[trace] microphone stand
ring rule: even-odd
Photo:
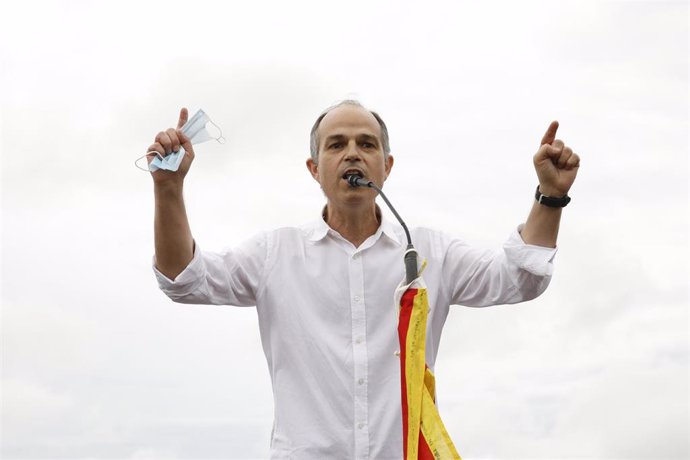
[[[383,199],[386,204],[400,223],[405,233],[407,240],[407,247],[404,256],[404,261],[406,277],[406,284],[409,284],[416,279],[418,275],[417,271],[418,265],[417,256],[417,252],[412,243],[410,234],[406,225],[381,189],[371,181],[363,179],[353,174],[351,174],[346,177],[348,184],[352,187],[366,187],[373,188]]]

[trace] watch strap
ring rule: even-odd
[[[537,186],[535,194],[535,200],[540,204],[544,205],[548,207],[553,207],[558,208],[567,206],[571,199],[567,194],[562,197],[552,197],[544,195],[539,191],[539,186]]]

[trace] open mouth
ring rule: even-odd
[[[343,173],[342,178],[347,181],[350,176],[356,176],[360,178],[364,178],[364,177],[363,173],[359,170],[355,169],[348,169]]]

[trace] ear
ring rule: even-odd
[[[385,172],[386,176],[384,177],[387,179],[390,173],[394,163],[394,157],[390,154],[388,154],[385,160]]]
[[[313,178],[318,182],[319,180],[318,168],[318,164],[310,157],[306,160],[306,165]]]

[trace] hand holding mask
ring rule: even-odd
[[[206,113],[201,109],[179,129],[190,140],[193,145],[199,144],[214,139],[220,143],[224,143],[225,139],[218,125],[212,122]],[[185,150],[181,145],[178,151],[174,151],[168,154],[162,153],[150,148],[149,152],[136,160],[135,165],[140,169],[153,172],[159,170],[177,171],[185,154]],[[153,157],[148,165],[148,169],[139,166],[140,160],[146,157]],[[215,137],[211,135],[207,129],[208,124],[213,125],[217,130],[219,134]]]

